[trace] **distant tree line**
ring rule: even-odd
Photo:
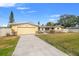
[[[59,21],[58,19],[58,24],[59,24],[65,27],[73,27],[77,25],[78,24],[79,26],[79,16],[71,15],[61,15]]]
[[[66,14],[60,16],[58,21],[56,22],[58,23],[48,22],[47,21],[46,26],[50,26],[59,25],[66,27],[73,27],[77,25],[79,25],[79,16],[72,15]]]

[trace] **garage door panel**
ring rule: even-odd
[[[25,34],[35,34],[35,28],[31,27],[33,28],[18,28],[18,35]]]

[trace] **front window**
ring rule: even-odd
[[[49,28],[45,28],[45,30],[49,30]]]

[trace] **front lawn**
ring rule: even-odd
[[[7,37],[0,37],[0,56],[11,56],[16,46],[17,42],[19,38],[20,37],[14,36],[9,36]]]
[[[44,40],[57,48],[61,50],[69,55],[74,55],[79,56],[79,33],[56,33],[54,34],[43,34],[37,35],[38,37]]]

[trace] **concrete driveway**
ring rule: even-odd
[[[67,54],[66,54],[52,46],[46,42],[42,40],[34,35],[22,35],[22,37],[21,35],[18,43],[16,47],[14,53],[13,51],[13,56],[67,56]]]

